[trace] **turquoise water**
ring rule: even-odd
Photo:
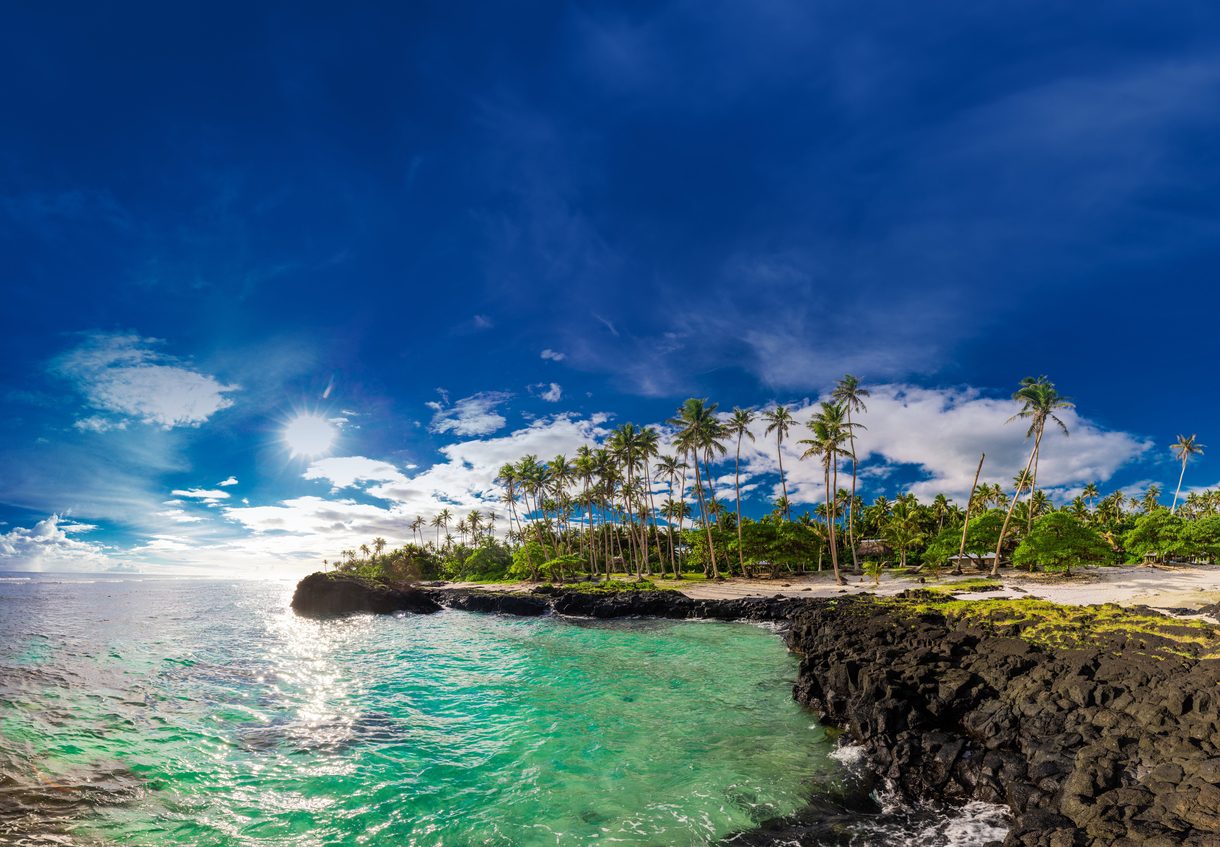
[[[40,835],[62,844],[193,845],[699,845],[803,806],[812,791],[840,774],[823,731],[789,696],[797,664],[773,632],[743,624],[637,621],[606,623],[516,618],[460,613],[315,622],[286,611],[292,586],[283,583],[156,581],[7,581],[0,585],[0,835]]]

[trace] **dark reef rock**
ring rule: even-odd
[[[387,587],[355,576],[317,572],[306,577],[298,583],[290,605],[298,614],[310,617],[327,618],[363,613],[385,614],[402,611],[423,614],[438,612],[442,607],[427,593],[414,589],[401,590]]]
[[[952,623],[937,613],[914,614],[900,607],[856,598],[811,604],[794,615],[786,637],[790,647],[803,655],[795,697],[818,713],[821,720],[842,727],[871,750],[878,773],[907,797],[989,801],[1009,805],[1016,817],[1006,845],[1064,847],[1084,845],[1220,845],[1220,660],[1188,658],[1123,636],[1083,649],[1047,649],[1009,635]]]
[[[869,750],[876,774],[907,799],[958,802],[975,799],[1008,805],[1015,817],[1005,847],[1171,847],[1220,847],[1220,661],[1185,642],[1146,632],[1120,632],[1083,639],[1084,646],[1045,647],[1024,638],[1021,625],[961,623],[911,601],[881,601],[862,596],[811,599],[776,597],[717,601],[695,600],[673,591],[611,593],[568,591],[516,594],[489,591],[433,590],[430,599],[449,608],[520,615],[555,613],[596,618],[651,617],[784,622],[787,645],[802,657],[793,697]],[[754,845],[828,844],[819,813],[769,823],[734,841]],[[362,611],[373,611],[367,590]]]

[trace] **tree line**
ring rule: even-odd
[[[938,568],[987,561],[995,574],[1003,563],[1063,570],[1081,564],[1141,559],[1215,561],[1220,551],[1220,491],[1180,494],[1188,463],[1204,451],[1196,436],[1179,436],[1171,448],[1181,467],[1172,507],[1163,507],[1157,485],[1132,498],[1119,490],[1103,496],[1093,482],[1060,508],[1037,486],[1041,448],[1053,433],[1069,434],[1060,412],[1073,406],[1045,376],[1023,379],[1012,397],[1021,405],[1011,420],[1026,422],[1027,460],[1010,485],[976,480],[964,506],[939,494],[926,504],[911,494],[865,502],[857,495],[859,443],[868,433],[858,417],[867,411],[868,390],[847,374],[801,426],[787,405],[760,410],[736,407],[724,414],[708,399],[688,398],[670,420],[672,452],[663,452],[659,430],[624,422],[599,445],[583,445],[571,459],[561,454],[546,462],[531,454],[500,467],[496,480],[508,528],[497,532],[498,514],[476,510],[456,518],[447,507],[428,520],[420,516],[410,523],[412,542],[387,553],[384,538],[342,554],[337,567],[403,578],[609,578],[616,573],[676,578],[768,575],[828,568],[836,581],[884,566]],[[758,420],[776,449],[781,494],[768,514],[755,518],[742,515],[741,450]],[[794,517],[783,462],[783,443],[796,435],[801,460],[817,463],[826,494],[822,502]],[[730,507],[716,496],[716,468],[733,464],[733,502]]]

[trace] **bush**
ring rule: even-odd
[[[967,533],[965,553],[980,555],[994,552],[1004,520],[1004,513],[999,510],[991,510],[971,519]],[[950,558],[958,555],[961,544],[961,527],[943,529],[929,545],[922,556],[922,562],[926,565],[941,566],[948,562]]]
[[[536,541],[530,541],[516,548],[512,557],[512,565],[508,571],[508,577],[516,579],[528,579],[534,581],[538,580],[541,567],[547,561],[545,549]]]
[[[1183,519],[1166,509],[1160,508],[1136,518],[1134,527],[1123,535],[1123,543],[1128,555],[1128,561],[1137,562],[1144,559],[1147,554],[1152,554],[1156,561],[1165,561],[1172,557],[1189,555],[1191,545],[1185,535],[1186,523]]]
[[[1017,548],[1013,556],[1014,565],[1027,566],[1032,570],[1036,565],[1051,570],[1062,570],[1069,575],[1072,562],[1104,562],[1110,558],[1111,550],[1102,537],[1096,532],[1065,512],[1052,512],[1035,520],[1030,533]]]

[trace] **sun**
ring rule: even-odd
[[[292,419],[285,425],[282,435],[283,440],[294,456],[303,457],[315,457],[328,453],[338,434],[336,427],[326,419],[313,414],[300,414]]]

